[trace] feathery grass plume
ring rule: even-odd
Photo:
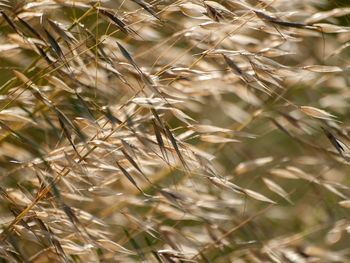
[[[208,1],[154,1],[140,0],[126,1],[0,0],[0,245],[0,261],[13,262],[199,262],[308,262],[316,259],[321,262],[347,262],[350,255],[348,250],[349,168],[350,151],[349,120],[348,115],[350,92],[347,87],[349,67],[349,10],[344,1],[281,0],[271,1],[246,0]]]

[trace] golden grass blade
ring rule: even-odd
[[[236,142],[240,142],[239,140],[228,138],[223,137],[214,135],[201,135],[199,136],[200,140],[211,143],[227,143]]]
[[[207,19],[207,17],[203,15],[206,13],[206,9],[202,6],[192,3],[184,3],[180,5],[179,6],[180,10],[186,15],[192,18],[203,19]]]
[[[350,200],[345,200],[338,202],[339,205],[346,208],[350,208]]]
[[[211,125],[204,125],[197,124],[190,126],[190,128],[199,133],[215,133],[219,132],[226,133],[232,133],[232,130],[215,126]]]
[[[265,196],[252,190],[248,189],[242,189],[242,193],[243,192],[250,197],[257,200],[270,203],[275,204],[277,203],[274,201],[273,201]]]
[[[274,192],[285,199],[286,200],[291,204],[293,204],[293,203],[288,196],[288,194],[283,188],[273,181],[267,178],[262,178],[263,181],[269,189],[273,192]]]
[[[301,106],[300,108],[303,112],[312,117],[319,119],[330,120],[332,120],[337,117],[325,111],[314,107],[308,106]]]
[[[266,157],[260,158],[253,160],[245,162],[240,163],[234,170],[236,174],[242,174],[252,170],[258,167],[264,166],[265,165],[271,163],[274,159],[271,155],[270,157]]]
[[[323,20],[327,19],[331,17],[339,17],[344,16],[350,14],[350,8],[348,7],[344,7],[340,8],[335,8],[331,10],[328,11],[318,12],[312,15],[310,18],[306,19],[305,23],[310,24]]]
[[[135,254],[134,252],[130,250],[125,248],[117,243],[107,239],[100,239],[96,241],[98,242],[97,243],[101,245],[103,248],[107,248],[109,250],[114,252],[125,253],[130,255],[134,255]]]
[[[65,82],[58,78],[54,76],[50,75],[46,75],[45,78],[51,83],[57,87],[68,92],[73,94],[74,93],[76,92],[65,83]]]
[[[341,72],[342,70],[342,69],[336,66],[332,66],[318,65],[312,65],[308,66],[304,66],[303,69],[313,72],[331,73],[334,72]]]
[[[331,24],[321,23],[317,23],[312,25],[316,27],[321,31],[325,33],[346,33],[350,32],[350,27],[343,26],[339,26]]]

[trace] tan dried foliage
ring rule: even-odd
[[[0,0],[0,196],[0,260],[4,262],[233,262],[349,262],[349,176],[350,144],[348,111],[349,101],[349,8],[340,1],[284,0],[273,1],[243,0],[212,1],[192,0],[170,1],[131,0],[127,1]]]

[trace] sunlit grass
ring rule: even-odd
[[[325,1],[164,1],[29,1],[1,0],[0,24],[0,99],[1,243],[0,258],[5,262],[297,262],[347,262],[349,237],[348,210],[350,206],[348,168],[350,148],[348,113],[350,95],[348,85],[350,30],[348,26],[350,10],[342,1],[329,3]]]

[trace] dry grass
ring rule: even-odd
[[[161,1],[129,0],[123,1],[0,0],[0,73],[1,108],[0,117],[1,208],[0,253],[1,262],[313,262],[349,262],[350,223],[348,216],[350,204],[349,177],[350,141],[348,116],[350,112],[349,70],[350,10],[343,1],[285,0]]]

